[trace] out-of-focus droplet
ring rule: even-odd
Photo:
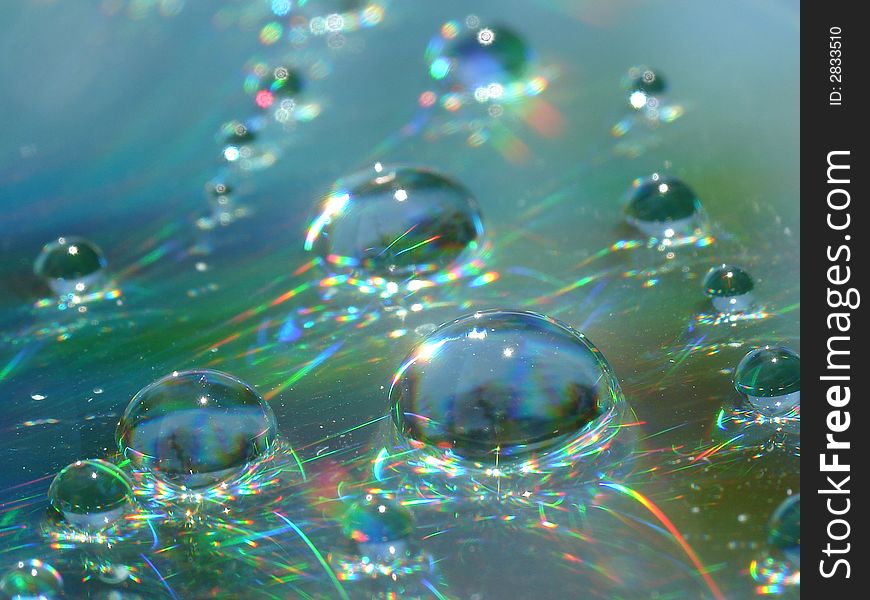
[[[624,401],[616,379],[601,352],[583,336],[567,326],[546,316],[521,311],[491,310],[465,316],[442,326],[412,351],[395,375],[390,393],[396,427],[412,443],[449,451],[460,457],[475,458],[522,455],[538,450],[547,450],[576,435],[598,418],[605,408]]]
[[[798,565],[800,564],[800,492],[784,500],[771,516],[768,526],[768,542],[770,546],[782,552],[787,559]]]
[[[787,413],[800,405],[800,356],[786,347],[778,346],[765,346],[751,351],[742,359],[735,370],[734,383],[736,390],[747,397],[752,405],[763,414],[770,416]]]
[[[231,220],[235,204],[233,197],[234,189],[224,178],[217,178],[206,183],[206,192],[213,217],[219,222]]]
[[[114,464],[98,459],[74,462],[61,470],[51,483],[48,494],[51,504],[69,524],[86,529],[100,529],[108,526],[121,517],[128,508],[132,499],[132,485],[126,474]]]
[[[34,273],[44,279],[51,289],[59,296],[97,291],[105,284],[105,270],[107,262],[101,250],[94,243],[79,237],[61,237],[43,247],[34,264]]]
[[[385,494],[369,493],[349,507],[341,519],[342,529],[347,541],[346,549],[339,548],[332,558],[342,580],[378,580],[395,581],[412,573],[430,570],[429,559],[423,552],[414,535],[415,524],[410,512],[397,501]]]
[[[37,559],[31,559],[17,562],[0,580],[0,598],[14,600],[53,600],[61,598],[63,594],[63,579],[56,569],[49,564]]]
[[[324,267],[331,273],[369,280],[378,278],[387,285],[419,277],[431,277],[461,265],[472,257],[482,242],[484,230],[477,204],[470,192],[457,182],[439,173],[425,169],[408,167],[382,167],[381,171],[350,178],[347,185],[340,185],[318,205],[317,214],[308,231],[304,247],[318,254]]]
[[[660,73],[646,66],[631,67],[623,79],[623,86],[626,91],[629,105],[636,110],[655,109],[659,103],[658,99],[667,89],[666,81]]]
[[[379,562],[390,561],[405,555],[408,550],[409,541],[414,529],[413,520],[409,511],[398,503],[378,495],[368,494],[359,502],[353,504],[345,514],[342,521],[343,531],[357,546],[360,555]]]
[[[493,26],[463,32],[454,38],[446,41],[433,51],[429,52],[429,73],[433,79],[446,82],[457,90],[471,93],[479,89],[488,89],[492,86],[507,86],[521,79],[527,74],[531,58],[531,50],[521,36],[506,26]]]
[[[712,268],[706,274],[703,284],[705,293],[710,299],[715,309],[722,313],[744,312],[750,310],[754,303],[753,293],[754,283],[750,274],[741,268],[733,265],[723,264]]]
[[[701,204],[693,190],[680,180],[674,177],[664,177],[655,175],[649,178],[636,180],[631,188],[625,212],[627,222],[648,236],[660,239],[667,239],[689,235],[695,232],[700,225],[701,215]]]
[[[287,64],[270,65],[259,61],[251,67],[244,84],[245,91],[252,96],[257,107],[264,110],[278,107],[284,101],[291,101],[298,96],[304,87],[304,79],[300,70],[294,66]]]
[[[195,370],[174,373],[149,385],[134,396],[119,422],[116,434],[120,451],[138,468],[151,470],[156,477],[169,483],[190,488],[206,488],[237,476],[245,466],[263,456],[273,445],[277,432],[277,423],[271,407],[249,386],[233,376],[213,370]]]

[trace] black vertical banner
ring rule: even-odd
[[[867,368],[861,348],[864,344],[862,292],[866,291],[870,253],[866,210],[868,169],[868,100],[863,88],[870,61],[867,32],[860,14],[864,4],[842,0],[834,2],[809,2],[802,5],[801,54],[801,100],[802,312],[803,389],[801,394],[802,484],[803,513],[801,557],[802,594],[808,598],[852,599],[866,597],[870,572],[865,559],[870,548],[863,520],[870,477],[870,436],[861,435],[867,410],[864,389],[859,385],[861,374]]]

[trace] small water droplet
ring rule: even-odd
[[[787,559],[799,565],[800,561],[800,493],[787,497],[773,513],[768,524],[768,543],[775,549],[783,553]]]
[[[244,84],[245,91],[253,97],[257,106],[262,109],[279,108],[283,100],[292,100],[304,89],[304,79],[300,70],[289,64],[269,65],[265,63],[255,63],[250,69]]]
[[[159,478],[172,484],[194,488],[209,487],[236,476],[245,466],[265,454],[273,445],[277,432],[277,422],[271,408],[250,386],[230,375],[212,370],[178,371],[149,385],[134,396],[121,419],[116,434],[120,451],[138,468],[149,469]]]
[[[105,528],[123,515],[132,499],[132,485],[126,474],[114,464],[98,459],[74,462],[63,469],[54,477],[49,489],[48,496],[53,508],[57,510],[70,525],[95,530]]]
[[[351,579],[387,577],[391,579],[428,568],[428,561],[414,535],[415,523],[409,510],[385,494],[369,493],[349,507],[341,519],[343,533],[348,543],[348,551],[336,553],[337,565]]]
[[[693,190],[680,180],[674,177],[653,176],[649,178],[636,180],[629,192],[629,199],[625,211],[627,222],[646,235],[659,239],[666,239],[690,235],[696,231],[700,225],[701,213],[701,204]]]
[[[63,580],[59,572],[49,564],[37,559],[18,561],[0,580],[0,594],[4,598],[27,600],[29,599],[52,600],[63,596]]]
[[[761,412],[769,416],[787,413],[800,405],[800,356],[789,349],[781,346],[765,346],[751,351],[742,359],[735,370],[734,383],[736,390],[747,397],[752,405]]]
[[[645,66],[631,67],[623,79],[623,86],[626,91],[626,97],[631,108],[635,110],[641,110],[653,108],[660,104],[658,99],[667,89],[667,84],[661,73]]]
[[[501,25],[467,30],[449,40],[441,40],[435,52],[428,53],[430,76],[436,80],[444,80],[452,86],[470,92],[481,89],[488,89],[493,85],[508,85],[523,78],[528,71],[532,53],[530,48],[522,37],[509,28]]]
[[[107,262],[101,250],[91,242],[81,237],[61,237],[43,247],[34,264],[34,273],[44,279],[51,289],[60,296],[72,294],[78,295],[91,291],[99,290],[105,283],[105,270]]]
[[[735,265],[723,264],[710,269],[705,276],[703,284],[705,293],[710,299],[715,309],[724,314],[749,311],[755,302],[753,296],[754,282],[748,272]]]

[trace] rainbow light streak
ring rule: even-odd
[[[292,385],[304,377],[338,351],[344,344],[344,340],[340,340],[324,350],[313,359],[305,364],[296,371],[286,380],[268,392],[263,396],[265,400],[269,401],[288,387]]]
[[[340,597],[344,600],[350,600],[347,594],[333,571],[320,552],[307,536],[290,519],[275,510],[273,514],[288,524],[303,541],[314,555],[329,577]]]
[[[707,585],[716,600],[726,600],[724,596],[697,555],[668,517],[651,500],[635,490],[621,484],[604,482],[598,485],[609,488],[628,496],[638,502],[653,514],[665,527],[673,538],[680,546],[689,558]]]
[[[315,241],[320,235],[324,227],[330,223],[333,218],[342,212],[350,201],[350,195],[346,192],[336,192],[327,197],[325,202],[323,211],[315,219],[310,226],[305,238],[304,249],[311,252]]]
[[[169,585],[168,583],[156,567],[144,554],[140,554],[140,556],[151,568],[155,573],[159,579],[159,580],[174,600],[178,600],[177,596]]]

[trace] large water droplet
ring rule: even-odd
[[[620,388],[604,357],[586,338],[566,325],[545,316],[523,311],[491,310],[462,317],[439,328],[409,355],[396,375],[390,393],[396,426],[412,442],[452,451],[456,456],[474,458],[496,455],[519,455],[540,449],[548,449],[563,440],[576,435],[606,410],[622,400]]]
[[[120,450],[136,467],[148,469],[161,479],[170,483],[191,488],[209,487],[238,475],[245,466],[265,454],[272,446],[277,434],[277,424],[272,409],[250,386],[230,375],[212,370],[195,370],[174,373],[149,385],[134,396],[119,423],[116,433]]]
[[[61,470],[51,483],[48,494],[52,506],[72,525],[89,529],[99,529],[109,525],[123,515],[132,498],[132,488],[130,480],[124,472],[113,464],[102,460],[97,459],[76,462]]]
[[[751,404],[761,412],[767,415],[781,414],[789,411],[800,405],[800,356],[789,349],[781,346],[765,346],[749,352],[740,362],[735,371],[734,384],[737,391],[747,396]]]
[[[772,515],[768,525],[768,543],[774,548],[782,552],[787,559],[799,565],[800,561],[800,493],[789,497],[781,503]]]
[[[471,258],[481,243],[484,231],[479,211],[471,193],[460,184],[439,173],[421,168],[394,167],[353,177],[345,185],[341,185],[320,203],[317,216],[308,230],[305,247],[316,252],[329,272],[360,278],[382,278],[387,281],[395,282],[433,274],[462,264]]]
[[[94,243],[79,237],[61,237],[43,247],[34,264],[34,273],[42,278],[57,295],[79,294],[100,289],[105,282],[105,269],[107,262],[101,250]]]
[[[528,70],[532,52],[521,36],[505,26],[494,26],[465,32],[443,44],[439,43],[438,48],[429,54],[429,72],[433,79],[446,81],[455,88],[462,91],[472,92],[478,89],[486,89],[493,85],[506,86],[524,77]]]
[[[53,600],[62,596],[63,590],[63,580],[57,570],[49,564],[37,559],[20,561],[0,579],[0,598],[12,600]]]
[[[710,299],[715,309],[722,313],[746,312],[752,308],[754,301],[753,295],[754,283],[748,272],[734,265],[723,264],[718,266],[711,268],[705,276],[703,285],[705,293]]]
[[[636,180],[629,193],[629,200],[625,210],[627,222],[648,236],[663,239],[690,235],[700,226],[701,204],[693,190],[680,180],[674,177],[655,175],[649,178]]]

